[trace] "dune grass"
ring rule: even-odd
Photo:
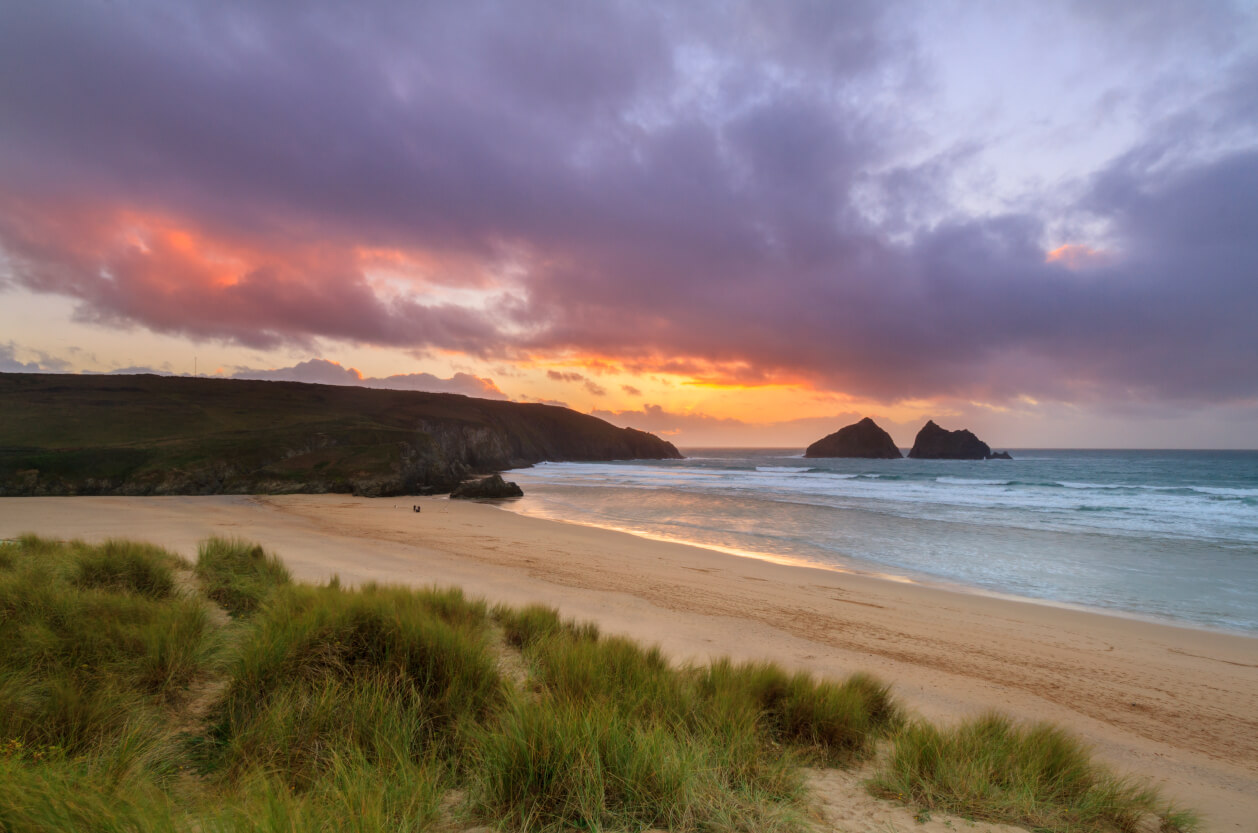
[[[467,601],[456,591],[419,591],[372,586],[349,592],[336,586],[279,588],[227,665],[230,684],[212,716],[210,765],[225,767],[234,778],[255,769],[273,772],[297,789],[306,786],[336,759],[356,755],[371,761],[420,764],[456,751],[461,727],[487,719],[507,695],[489,650],[484,603]]]
[[[157,548],[123,542],[58,543],[27,536],[0,547],[0,785],[0,832],[27,833],[72,829],[111,831],[422,831],[480,824],[508,830],[802,831],[810,827],[803,766],[845,766],[867,759],[891,736],[895,744],[873,790],[912,804],[1055,831],[1126,832],[1141,818],[1161,815],[1170,831],[1189,820],[1170,814],[1152,789],[1106,774],[1073,740],[1050,728],[1023,730],[995,717],[948,733],[905,718],[885,684],[861,674],[836,682],[762,663],[719,661],[700,667],[676,667],[658,650],[561,618],[552,608],[494,606],[452,590],[295,585],[278,559],[247,542],[211,539],[200,546],[193,589],[187,589],[186,564]],[[225,627],[207,613],[211,599],[236,617]]]
[[[1033,830],[1137,832],[1148,817],[1156,818],[1163,833],[1195,828],[1193,814],[1177,811],[1165,802],[1152,785],[1119,777],[1094,761],[1087,747],[1061,730],[1048,724],[1021,726],[994,712],[946,730],[923,722],[910,723],[896,738],[892,755],[871,784],[874,794],[903,799],[919,807],[952,813],[984,821],[1023,825]]]
[[[207,596],[235,618],[251,615],[274,588],[291,582],[290,573],[277,557],[264,551],[260,546],[236,539],[216,538],[207,539],[200,545],[195,571],[204,588]]]
[[[0,742],[21,743],[24,747],[77,754],[101,745],[131,749],[143,757],[145,749],[161,747],[164,720],[161,711],[203,667],[207,658],[209,627],[205,609],[199,600],[175,595],[173,571],[178,560],[153,547],[113,541],[94,547],[78,543],[60,545],[26,536],[6,549],[12,563],[0,576]]]
[[[493,618],[503,627],[505,640],[509,646],[518,649],[531,647],[545,638],[561,634],[580,639],[597,640],[600,633],[595,623],[580,623],[562,620],[555,609],[542,605],[532,604],[521,608],[514,608],[504,605],[498,605],[493,610]]]
[[[107,768],[76,762],[59,754],[36,753],[16,754],[10,741],[9,753],[0,753],[0,831],[16,833],[63,833],[67,831],[91,831],[102,833],[184,833],[188,828],[180,823],[180,814],[174,808],[172,797],[152,778],[110,773]]]

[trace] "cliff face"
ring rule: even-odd
[[[469,476],[551,460],[668,459],[681,457],[673,445],[648,433],[622,428],[564,408],[474,399],[463,396],[288,383],[147,376],[85,376],[38,374],[0,374],[0,496],[102,494],[144,495],[350,492],[368,496],[448,492]]]
[[[857,423],[846,426],[809,446],[803,455],[807,458],[854,458],[877,459],[900,459],[902,454],[888,433],[882,429],[871,419],[867,417]]]
[[[1007,453],[993,455],[989,446],[980,440],[971,432],[964,429],[952,431],[945,430],[931,420],[919,431],[908,457],[920,459],[971,459],[975,460],[992,459],[1011,459]]]

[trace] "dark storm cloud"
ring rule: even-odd
[[[1258,336],[1244,314],[1257,308],[1255,153],[1236,143],[1202,141],[1255,112],[1255,83],[1242,72],[1082,186],[1066,213],[1109,225],[1116,250],[1075,267],[1045,260],[1046,219],[1034,205],[998,215],[969,216],[949,207],[944,183],[970,144],[913,165],[894,164],[894,151],[912,140],[901,110],[929,90],[919,53],[889,4],[623,3],[298,4],[8,3],[0,11],[0,243],[13,284],[78,298],[83,319],[264,347],[330,338],[500,357],[593,355],[647,370],[686,365],[747,384],[797,380],[891,400],[942,395],[1235,399],[1258,394]],[[411,285],[376,281],[368,250],[388,250],[428,264]],[[484,304],[461,306],[432,288],[464,286],[486,292]],[[1201,38],[1222,37],[1223,6],[1199,13]],[[1141,44],[1166,34],[1155,16],[1140,18]]]

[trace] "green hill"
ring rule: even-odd
[[[550,461],[679,458],[676,448],[657,437],[559,407],[475,399],[464,396],[297,383],[135,375],[0,374],[0,495],[173,494],[351,492],[368,496],[446,492],[470,475]]]

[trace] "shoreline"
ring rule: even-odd
[[[877,571],[856,566],[845,566],[811,561],[802,558],[728,547],[709,543],[674,538],[629,528],[517,511],[509,508],[504,504],[493,508],[520,516],[553,523],[577,526],[631,536],[649,542],[696,548],[728,556],[805,569],[813,569],[938,590],[963,595],[970,595],[1081,613],[1112,617],[1150,624],[1258,640],[1258,630],[1231,629],[1167,615],[1163,616],[1118,608],[1108,608],[1067,601],[1025,596],[931,576],[918,577]]]
[[[134,537],[194,558],[197,542],[213,535],[246,538],[281,556],[299,580],[322,581],[338,574],[343,581],[460,586],[470,595],[513,604],[540,602],[558,608],[565,617],[598,621],[603,630],[657,644],[677,662],[702,662],[723,655],[737,660],[772,659],[785,666],[836,677],[863,670],[884,678],[912,711],[945,722],[995,709],[1027,721],[1049,720],[1090,742],[1102,759],[1124,772],[1148,777],[1176,802],[1202,812],[1206,831],[1245,831],[1258,816],[1258,641],[1255,637],[996,597],[815,567],[778,564],[589,526],[531,517],[489,506],[437,498],[365,499],[339,495],[286,496],[7,498],[0,502],[0,539],[27,532],[62,538]]]

